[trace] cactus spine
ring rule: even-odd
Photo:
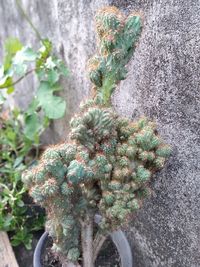
[[[54,241],[53,250],[68,261],[76,264],[83,254],[83,267],[93,267],[96,253],[93,243],[94,216],[97,212],[103,217],[99,224],[98,234],[106,236],[108,232],[117,229],[129,220],[130,215],[141,207],[143,200],[149,193],[148,184],[154,172],[163,167],[166,159],[170,153],[170,149],[157,134],[154,123],[145,118],[132,122],[119,116],[108,106],[112,92],[118,82],[126,77],[126,71],[125,66],[134,52],[135,44],[141,31],[141,17],[130,14],[126,19],[116,7],[108,7],[100,10],[96,16],[96,27],[99,40],[99,53],[89,61],[89,76],[94,85],[95,97],[82,104],[80,114],[75,115],[70,124],[71,130],[68,142],[49,147],[42,156],[38,165],[23,174],[23,181],[30,190],[30,194],[34,200],[46,209],[47,219],[46,227]]]

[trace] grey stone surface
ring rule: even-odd
[[[95,52],[95,38],[93,22],[93,16],[97,8],[107,4],[114,4],[126,13],[132,10],[139,12],[143,15],[144,25],[143,31],[134,57],[128,66],[129,73],[127,79],[120,84],[113,97],[113,105],[118,113],[134,120],[144,114],[157,122],[159,133],[173,147],[173,152],[165,168],[155,176],[152,182],[153,195],[144,204],[143,208],[132,219],[130,227],[126,229],[134,254],[135,267],[200,267],[200,261],[200,106],[200,52],[200,0],[166,0],[141,0],[131,1],[77,0],[27,1],[23,0],[24,4],[35,24],[39,26],[41,33],[53,39],[56,43],[57,52],[63,46],[64,57],[71,71],[70,77],[63,82],[65,89],[63,94],[68,104],[68,111],[65,118],[54,123],[51,128],[52,131],[45,140],[53,142],[66,138],[68,131],[68,122],[70,118],[78,109],[78,103],[89,95],[90,85],[86,75],[86,67],[87,59]],[[36,39],[26,23],[19,15],[12,0],[1,0],[0,5],[0,57],[2,53],[2,42],[6,35],[16,34],[26,41],[36,43]],[[30,82],[22,85],[24,98],[15,97],[20,105],[27,103],[30,93],[36,87]]]

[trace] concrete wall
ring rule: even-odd
[[[165,168],[152,180],[153,196],[145,202],[144,207],[132,219],[130,227],[126,229],[134,254],[135,267],[200,267],[200,119],[200,67],[200,0],[138,0],[134,1],[84,0],[77,1],[73,0],[30,1],[24,0],[23,5],[43,36],[47,36],[55,42],[57,51],[63,47],[63,55],[71,71],[70,78],[62,82],[65,88],[64,95],[68,103],[68,111],[65,118],[54,123],[44,140],[48,142],[54,142],[66,138],[68,131],[68,121],[72,114],[77,111],[79,102],[89,94],[90,86],[85,70],[87,59],[95,52],[95,37],[93,19],[96,9],[107,4],[115,5],[126,13],[132,10],[142,12],[144,19],[144,28],[134,57],[128,65],[128,78],[120,84],[113,97],[113,105],[118,113],[133,119],[145,114],[157,122],[159,133],[173,147],[173,153]],[[17,11],[13,0],[0,0],[0,57],[2,53],[2,43],[5,37],[12,35],[20,36],[23,41],[38,44],[30,28]],[[30,93],[35,86],[30,81],[19,86],[15,99],[22,107],[30,98]]]

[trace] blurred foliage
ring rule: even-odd
[[[12,236],[12,245],[16,246],[23,243],[27,249],[31,249],[32,232],[43,227],[44,219],[44,213],[39,210],[35,205],[26,199],[26,190],[21,181],[21,174],[24,169],[31,165],[36,163],[38,151],[38,146],[28,139],[23,132],[24,127],[23,122],[23,113],[16,109],[12,111],[1,111],[0,122],[0,229],[6,231],[11,232]]]
[[[40,43],[40,47],[37,51],[30,46],[23,45],[17,38],[9,38],[4,43],[4,58],[0,67],[0,129],[0,230],[10,232],[12,245],[16,246],[23,243],[27,249],[31,248],[33,232],[43,228],[44,226],[44,212],[36,206],[28,196],[27,191],[24,187],[21,181],[21,172],[37,162],[40,152],[40,136],[49,125],[51,120],[58,119],[64,116],[66,108],[66,101],[61,97],[57,93],[63,89],[60,83],[60,78],[68,75],[68,70],[63,61],[54,54],[51,41],[47,39],[43,39],[26,14],[19,1],[16,1],[17,6],[39,39]],[[33,97],[26,110],[21,110],[15,107],[7,108],[9,102],[6,101],[7,97],[15,91],[15,86],[25,78],[32,74],[37,82],[37,87]]]
[[[7,89],[7,93],[10,94],[16,89],[13,87],[29,74],[34,73],[38,80],[39,84],[35,95],[27,110],[25,111],[24,116],[25,125],[24,126],[24,135],[31,140],[37,141],[40,134],[49,124],[49,119],[57,119],[63,117],[66,107],[65,99],[55,94],[62,89],[59,82],[60,77],[68,75],[68,71],[62,60],[57,58],[52,52],[52,43],[47,39],[41,40],[42,46],[35,52],[31,47],[22,45],[18,39],[14,38],[10,38],[5,43],[5,57],[3,63],[0,67],[0,89]]]

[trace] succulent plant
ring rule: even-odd
[[[95,214],[100,214],[102,219],[100,220],[98,234],[105,236],[111,231],[117,229],[129,220],[130,216],[141,207],[143,200],[149,193],[149,182],[154,172],[163,167],[166,159],[170,153],[170,147],[166,145],[158,135],[154,123],[144,117],[135,122],[131,121],[116,114],[112,108],[107,106],[113,89],[119,81],[125,77],[125,67],[133,52],[135,43],[141,30],[141,22],[138,16],[131,15],[126,19],[115,7],[107,7],[98,12],[96,17],[97,29],[99,40],[100,56],[90,60],[89,74],[92,81],[95,85],[96,94],[94,98],[87,101],[80,106],[80,113],[73,117],[70,124],[71,128],[68,142],[49,147],[42,156],[38,165],[24,173],[23,180],[29,189],[30,194],[34,200],[46,209],[47,219],[46,227],[54,241],[53,250],[70,262],[76,263],[82,253],[84,267],[92,267],[95,260],[95,245],[92,244],[99,238],[93,238],[94,220]],[[88,248],[92,251],[87,255]],[[86,259],[90,254],[90,260]]]
[[[90,59],[88,64],[89,74],[90,79],[94,85],[94,88],[97,94],[98,103],[109,104],[111,95],[116,86],[119,81],[125,79],[127,74],[126,65],[132,56],[137,42],[141,32],[142,26],[141,20],[140,16],[133,13],[126,17],[115,7],[111,6],[100,9],[97,13],[95,18],[96,20],[96,30],[98,38],[98,48],[99,53]]]

